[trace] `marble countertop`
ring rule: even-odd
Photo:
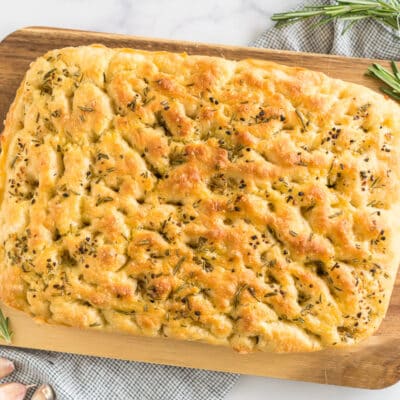
[[[285,10],[299,3],[299,0],[204,0],[198,1],[176,0],[89,0],[39,0],[14,0],[4,3],[0,15],[0,40],[13,31],[23,26],[42,25],[149,36],[215,43],[246,45],[271,24],[270,17],[273,13]],[[267,398],[271,400],[307,400],[311,398],[327,400],[377,400],[383,398],[387,400],[400,399],[400,383],[387,389],[376,391],[371,391],[247,376],[242,376],[239,382],[225,400],[259,400]]]
[[[24,26],[41,25],[63,27],[128,34],[217,43],[246,45],[262,31],[271,24],[269,17],[275,12],[283,11],[297,4],[300,0],[203,0],[199,1],[179,0],[56,0],[10,0],[0,14],[0,39],[12,31]]]

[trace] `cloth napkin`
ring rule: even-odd
[[[240,375],[134,362],[122,361],[61,353],[18,349],[1,347],[0,355],[14,360],[18,371],[3,382],[17,380],[28,384],[44,382],[49,383],[55,388],[58,400],[126,400],[130,399],[149,400],[222,400],[238,379]],[[316,30],[311,27],[313,22],[305,21],[282,28],[272,28],[266,31],[251,44],[252,46],[310,52],[338,54],[347,56],[366,57],[400,60],[400,34],[376,21],[364,21],[356,25],[343,36],[343,22],[337,21],[321,27]],[[333,2],[319,0],[305,4],[328,4]],[[304,7],[304,2],[299,8]]]

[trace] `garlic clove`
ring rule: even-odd
[[[43,385],[42,385],[37,389],[33,395],[31,400],[52,400],[56,399],[54,391],[50,385],[46,384],[45,384]]]
[[[22,400],[24,399],[28,389],[31,386],[22,385],[24,384],[17,383],[13,382],[15,383],[9,383],[1,384],[0,387],[0,400]]]
[[[0,379],[5,377],[9,375],[14,371],[15,367],[13,362],[5,358],[1,357],[0,358]]]

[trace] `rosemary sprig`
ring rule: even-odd
[[[336,19],[340,19],[347,22],[343,32],[344,33],[354,24],[358,21],[369,18],[376,19],[397,30],[400,31],[400,0],[337,0],[335,5],[308,6],[301,10],[274,14],[271,19],[277,22],[276,26],[281,26],[307,19],[317,17],[321,19],[313,25],[318,26],[326,24]]]
[[[380,87],[381,91],[398,101],[400,101],[400,72],[398,67],[393,60],[391,63],[392,73],[385,68],[379,64],[372,64],[368,69],[367,74],[379,80],[388,86]]]
[[[11,343],[11,340],[13,333],[11,330],[10,325],[9,318],[4,316],[4,315],[1,309],[0,310],[0,337],[5,340],[6,343],[9,344]]]

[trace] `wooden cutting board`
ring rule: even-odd
[[[4,312],[10,317],[15,334],[13,346],[95,355],[100,356],[224,371],[363,388],[383,388],[400,381],[400,276],[398,276],[387,317],[375,335],[360,345],[348,350],[333,350],[304,354],[270,354],[264,353],[240,355],[229,349],[199,343],[175,341],[170,339],[146,338],[117,334],[109,334],[58,326],[47,326],[34,323],[32,319],[20,312],[3,307]],[[359,59],[322,55],[192,43],[109,34],[33,27],[20,30],[7,37],[0,45],[0,120],[3,120],[30,62],[48,50],[60,47],[99,43],[112,47],[129,47],[152,50],[185,51],[192,54],[217,55],[231,59],[255,58],[272,60],[289,65],[306,67],[324,72],[330,76],[354,82],[378,89],[378,84],[364,75],[366,68],[374,60]]]

